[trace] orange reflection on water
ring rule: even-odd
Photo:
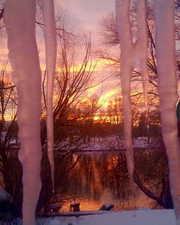
[[[137,194],[138,195],[134,197],[134,201],[132,198],[128,200],[129,199],[124,200],[112,199],[100,199],[99,201],[97,200],[85,198],[77,198],[73,200],[68,200],[65,202],[64,203],[59,211],[60,212],[69,212],[70,210],[70,204],[75,203],[80,203],[80,211],[95,211],[100,209],[103,204],[110,203],[114,205],[114,206],[113,210],[117,211],[122,210],[132,210],[138,208],[154,208],[155,204],[158,209],[157,203],[153,200],[149,198],[143,193],[138,191]]]
[[[64,203],[60,211],[61,212],[66,212],[70,211],[70,204],[75,203],[80,203],[80,210],[83,211],[93,210],[97,210],[101,207],[101,203],[100,201],[96,201],[87,199],[77,199],[74,201],[71,200]]]

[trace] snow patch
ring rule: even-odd
[[[174,210],[156,210],[144,209],[140,209],[138,210],[127,211],[113,212],[107,212],[106,214],[96,215],[87,216],[73,217],[59,217],[44,219],[39,219],[38,224],[39,225],[142,225],[175,225],[175,217]]]

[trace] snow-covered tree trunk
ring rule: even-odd
[[[54,150],[53,152],[54,140],[53,111],[53,97],[54,77],[56,65],[56,53],[57,49],[56,38],[56,29],[54,11],[54,4],[53,0],[41,0],[42,1],[43,17],[45,26],[44,31],[45,40],[46,58],[46,62],[47,82],[47,132],[48,152],[48,156],[51,168],[51,176],[53,188],[53,193],[54,191]]]
[[[156,36],[156,47],[157,65],[157,69],[159,77],[160,108],[161,114],[161,122],[163,138],[167,151],[169,167],[170,175],[170,183],[171,191],[175,209],[177,221],[177,225],[180,225],[180,181],[179,177],[180,171],[180,152],[179,143],[177,135],[177,122],[176,113],[177,91],[176,66],[175,61],[175,40],[174,17],[174,0],[155,0],[155,14]]]
[[[19,154],[20,161],[22,162],[23,172],[23,225],[35,225],[35,212],[41,186],[40,177],[41,148],[40,135],[40,122],[41,100],[41,74],[38,54],[35,37],[35,18],[36,0],[25,0],[18,2],[15,0],[7,0],[5,7],[5,21],[8,38],[8,42],[9,56],[13,70],[13,76],[18,92],[18,113],[19,135],[21,146]]]
[[[128,170],[131,180],[132,180],[134,168],[134,158],[133,154],[132,137],[132,122],[131,101],[130,97],[131,89],[131,84],[132,64],[133,56],[132,58],[133,49],[130,30],[129,14],[130,0],[122,1],[124,0],[116,0],[116,9],[117,27],[120,43],[121,50],[120,63],[120,72],[121,84],[123,100],[123,104],[124,126],[124,136],[125,140],[126,154]]]

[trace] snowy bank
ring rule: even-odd
[[[39,219],[38,221],[38,225],[175,225],[175,217],[174,210],[158,210],[144,209],[140,209],[138,210],[125,211],[115,212],[107,212],[104,214],[85,216],[75,217],[57,217],[45,219]]]

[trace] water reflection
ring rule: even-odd
[[[114,210],[129,209],[145,207],[154,207],[155,204],[154,201],[145,196],[140,190],[137,190],[135,196],[131,194],[130,187],[128,180],[128,176],[126,166],[126,162],[125,155],[121,153],[105,153],[97,153],[95,154],[78,154],[66,155],[57,157],[56,165],[58,165],[56,169],[56,184],[58,196],[63,201],[63,205],[60,211],[69,211],[69,207],[71,203],[80,202],[80,210],[96,210],[100,208],[104,203],[111,203],[115,205]]]

